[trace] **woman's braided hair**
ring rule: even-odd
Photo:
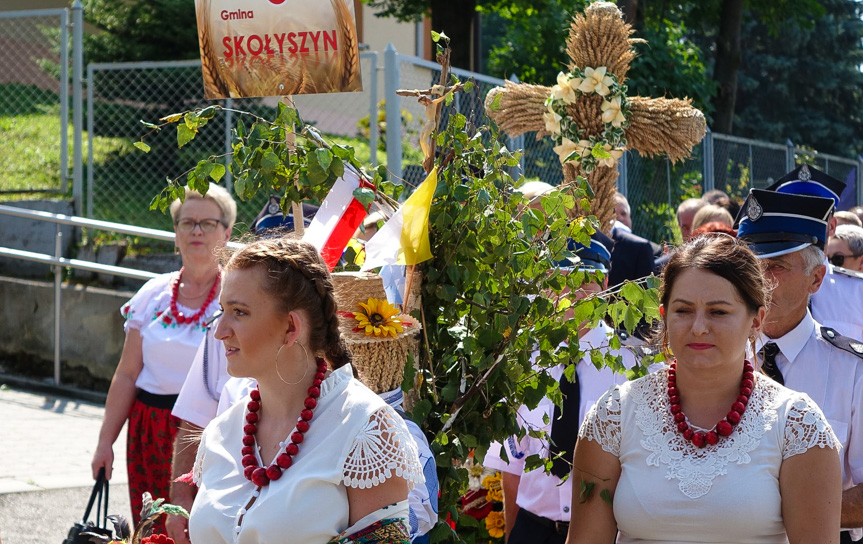
[[[341,336],[332,281],[326,266],[316,249],[309,243],[282,237],[254,241],[234,253],[225,267],[226,272],[235,269],[264,268],[267,272],[263,290],[275,298],[281,310],[286,314],[291,311],[301,310],[305,312],[310,328],[309,341],[311,353],[324,355],[334,368],[339,368],[351,362],[352,356]]]

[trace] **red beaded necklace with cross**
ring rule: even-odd
[[[184,271],[184,266],[172,285],[172,295],[170,301],[170,306],[171,314],[179,325],[187,324],[191,324],[199,321],[206,311],[208,307],[215,297],[217,293],[220,280],[220,271],[217,271],[217,276],[210,290],[206,299],[199,309],[192,316],[186,316],[179,311],[177,303],[181,281]],[[166,323],[170,323],[168,316],[162,316]]]
[[[678,431],[682,433],[685,440],[690,441],[699,448],[718,443],[720,437],[726,437],[731,435],[736,425],[740,422],[741,418],[747,407],[754,383],[754,366],[748,361],[744,361],[743,370],[740,387],[740,393],[725,418],[717,423],[709,432],[693,431],[690,427],[682,410],[681,405],[680,393],[676,383],[676,367],[677,363],[676,358],[670,365],[668,372],[668,393],[671,413],[677,426]]]
[[[241,464],[245,467],[243,476],[259,487],[267,486],[270,482],[279,479],[284,471],[292,466],[294,457],[299,453],[299,447],[304,439],[304,435],[309,429],[317,403],[317,399],[320,395],[320,386],[326,376],[327,364],[322,358],[316,358],[317,369],[312,386],[307,391],[308,396],[303,403],[305,407],[300,413],[296,426],[296,431],[290,435],[291,442],[285,446],[285,451],[278,454],[274,463],[265,468],[260,466],[255,454],[257,425],[261,406],[261,398],[259,389],[253,389],[250,393],[251,399],[247,405],[247,412],[245,419]]]

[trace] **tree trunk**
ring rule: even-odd
[[[720,27],[716,42],[716,56],[714,72],[714,80],[718,83],[719,89],[713,102],[714,108],[714,115],[713,132],[732,134],[737,88],[738,71],[741,63],[741,42],[740,38],[744,6],[744,0],[723,0],[720,18]]]
[[[452,49],[451,60],[452,66],[469,70],[479,69],[478,59],[480,50],[479,33],[474,22],[478,20],[476,9],[476,0],[432,0],[432,30],[445,33],[451,40],[450,45]],[[432,59],[434,59],[434,45],[430,38],[426,38],[432,49]]]
[[[623,14],[623,18],[625,22],[635,27],[636,25],[638,5],[638,0],[618,0],[618,6],[621,10]]]

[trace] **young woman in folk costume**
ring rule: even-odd
[[[224,285],[220,299],[224,312],[214,333],[224,344],[230,375],[254,378],[259,387],[211,422],[203,433],[193,475],[199,487],[188,523],[191,542],[256,544],[286,542],[339,542],[362,534],[365,542],[409,542],[407,493],[412,485],[424,482],[416,448],[401,417],[379,397],[353,377],[350,354],[339,332],[337,310],[329,273],[317,251],[307,243],[280,238],[256,241],[234,254],[226,265]]]

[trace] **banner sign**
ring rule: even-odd
[[[352,0],[196,0],[197,23],[206,99],[212,99],[362,91],[357,31]]]

